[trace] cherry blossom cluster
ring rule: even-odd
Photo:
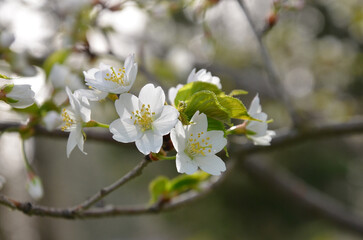
[[[241,101],[233,97],[244,91],[236,90],[227,95],[222,91],[222,85],[220,79],[204,69],[197,71],[193,69],[189,75],[185,84],[180,84],[169,89],[167,99],[163,89],[159,86],[148,84],[142,87],[137,97],[130,93],[137,76],[138,68],[134,55],[129,55],[121,68],[101,63],[98,68],[93,68],[83,72],[84,82],[65,65],[54,64],[48,76],[54,90],[49,102],[54,103],[55,107],[51,104],[38,107],[34,99],[34,93],[30,85],[20,84],[4,75],[0,75],[0,99],[14,108],[26,109],[34,105],[39,119],[49,132],[58,128],[69,133],[66,152],[68,158],[76,145],[85,155],[84,146],[86,135],[83,128],[94,127],[107,128],[112,134],[114,140],[123,143],[135,142],[137,149],[152,160],[175,159],[176,163],[176,168],[179,173],[193,174],[199,169],[212,175],[219,175],[227,169],[223,160],[217,155],[221,150],[226,149],[228,134],[243,134],[256,145],[269,145],[275,132],[268,129],[268,115],[262,111],[258,94],[253,100],[248,111]],[[91,102],[105,100],[106,98],[112,101],[119,117],[113,120],[109,125],[98,122],[91,118]],[[28,179],[27,186],[29,193],[35,200],[43,197],[42,182],[28,163],[23,145],[23,151],[27,166]],[[55,94],[59,91],[64,91],[66,98],[59,100]],[[231,118],[244,121],[234,126],[231,122]],[[5,179],[0,175],[0,190],[5,183]],[[84,88],[87,84],[88,89]]]
[[[166,154],[163,148],[163,137],[169,134],[173,146],[176,152],[176,168],[179,173],[191,174],[200,169],[212,175],[218,175],[226,169],[225,163],[216,154],[226,147],[227,141],[226,136],[228,131],[216,130],[208,130],[208,116],[201,110],[197,109],[191,118],[183,121],[181,114],[181,107],[175,104],[175,98],[179,91],[185,86],[181,84],[168,90],[169,105],[166,101],[165,93],[161,87],[147,84],[142,88],[138,96],[129,93],[136,79],[138,67],[133,55],[129,55],[126,59],[123,67],[115,67],[100,63],[99,67],[84,71],[85,83],[90,89],[78,89],[73,92],[66,86],[66,90],[69,100],[70,106],[61,112],[63,122],[61,130],[70,132],[67,147],[67,157],[76,146],[84,153],[84,135],[83,128],[96,126],[107,127],[113,135],[113,139],[119,142],[126,143],[135,142],[137,148],[143,155],[150,155],[152,159],[162,159]],[[257,145],[269,145],[274,132],[267,129],[267,115],[262,112],[258,95],[255,96],[248,112],[252,120],[246,121],[240,125],[230,128],[229,133],[242,132]],[[91,111],[89,101],[98,101],[105,98],[111,94],[118,97],[114,102],[119,117],[108,125],[91,120]],[[204,69],[197,71],[193,69],[187,80],[187,84],[200,81],[215,85],[218,89],[222,89],[220,79]],[[45,120],[49,126],[56,118],[52,122],[48,116]]]

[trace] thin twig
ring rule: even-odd
[[[119,179],[115,182],[108,186],[103,188],[98,192],[94,195],[82,203],[72,208],[71,207],[71,211],[83,211],[90,208],[91,207],[96,203],[117,189],[134,178],[138,176],[142,173],[142,170],[152,161],[145,159],[143,159],[140,163],[125,175]]]
[[[265,65],[268,76],[272,84],[271,85],[276,94],[281,100],[284,104],[288,111],[295,127],[299,127],[301,123],[298,115],[296,111],[293,107],[290,100],[288,98],[285,91],[280,79],[270,57],[269,53],[264,43],[263,43],[261,34],[259,34],[248,9],[245,4],[244,0],[237,0],[247,19],[256,38],[258,42],[260,51],[262,56],[262,59]]]
[[[270,187],[274,190],[291,198],[296,202],[300,204],[305,208],[313,210],[320,215],[330,221],[338,225],[362,235],[363,233],[363,218],[348,210],[347,208],[337,201],[317,190],[307,185],[292,175],[285,171],[273,168],[260,159],[254,158],[252,159],[245,159],[244,161],[240,161],[247,172]]]
[[[227,170],[221,177],[211,177],[205,184],[201,186],[199,191],[193,191],[187,192],[176,197],[167,202],[160,202],[150,206],[131,206],[127,207],[123,206],[116,206],[108,205],[104,207],[85,209],[81,212],[78,207],[76,208],[54,208],[33,204],[29,202],[20,202],[0,194],[0,204],[8,207],[14,210],[20,211],[27,215],[32,215],[52,217],[57,218],[74,219],[97,218],[108,217],[123,216],[159,213],[160,212],[172,210],[179,207],[196,200],[204,196],[210,192],[228,176],[234,168],[236,161],[230,160],[228,165]],[[90,201],[86,201],[85,206],[88,205]],[[141,163],[137,166],[141,167]]]

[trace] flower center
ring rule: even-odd
[[[67,109],[63,109],[62,114],[61,113],[63,120],[64,124],[61,128],[62,131],[64,131],[68,129],[74,124],[75,124],[75,120],[72,118],[71,117],[67,111],[65,110]]]
[[[185,152],[188,156],[192,158],[192,159],[198,155],[206,156],[206,152],[210,153],[211,151],[212,145],[208,143],[209,137],[203,138],[204,132],[199,132],[196,137],[192,134],[190,134]]]
[[[123,86],[127,86],[131,83],[125,79],[126,74],[125,72],[125,68],[120,68],[117,70],[115,70],[112,66],[111,69],[112,73],[107,73],[105,78],[103,78],[107,81],[111,81],[117,83],[119,85]]]
[[[132,117],[131,115],[130,119],[134,119],[134,125],[138,125],[141,127],[142,131],[145,131],[153,128],[152,127],[153,118],[155,114],[155,112],[151,112],[150,107],[149,103],[147,106],[147,108],[143,103],[141,110],[136,110],[136,112],[132,112]]]

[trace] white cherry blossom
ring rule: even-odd
[[[35,99],[34,98],[35,94],[30,85],[26,84],[13,84],[12,81],[8,80],[1,80],[0,83],[0,100],[4,101],[10,105],[15,108],[25,108],[30,106],[34,103]]]
[[[198,168],[212,175],[219,175],[227,169],[222,159],[215,155],[225,147],[228,141],[224,137],[224,132],[215,130],[211,131],[207,131],[208,124],[206,115],[203,113],[199,114],[198,110],[191,119],[192,124],[184,127],[181,122],[177,123],[175,128],[171,130],[171,139],[177,152],[176,159],[176,163],[177,171],[180,173],[192,174],[198,170]]]
[[[212,74],[205,69],[200,69],[197,73],[195,68],[194,68],[189,75],[187,81],[187,83],[198,81],[206,82],[214,84],[220,89],[222,88],[219,77],[213,76],[212,75]]]
[[[257,94],[251,103],[248,113],[253,118],[261,120],[261,122],[257,121],[249,121],[247,122],[246,131],[246,136],[250,139],[252,140],[255,145],[262,145],[266,146],[270,145],[273,136],[275,136],[275,131],[269,130],[268,129],[267,117],[268,117],[266,113],[262,112],[262,109],[260,104],[260,100],[258,94]]]
[[[29,194],[34,200],[38,200],[42,198],[44,194],[42,182],[40,178],[32,173],[28,173],[28,176],[26,186],[27,190]]]
[[[88,72],[84,71],[85,80],[87,85],[102,92],[118,94],[124,93],[129,91],[133,84],[136,78],[138,67],[137,63],[134,62],[134,55],[130,55],[125,59],[124,67],[120,68],[116,68],[102,63],[100,64],[99,68],[93,68],[87,71]]]
[[[205,69],[200,69],[197,73],[195,67],[191,72],[188,77],[187,82],[188,83],[199,81],[211,83],[215,85],[220,89],[222,88],[219,77],[213,76],[212,75],[212,74]],[[174,105],[174,101],[177,94],[179,90],[180,89],[184,86],[183,84],[179,84],[175,87],[171,87],[168,91],[168,98],[171,104]]]
[[[71,152],[76,146],[85,154],[87,154],[83,151],[84,145],[84,139],[82,129],[83,123],[91,121],[91,112],[89,103],[86,97],[78,98],[73,94],[67,86],[66,90],[71,106],[67,109],[63,109],[62,114],[64,125],[63,123],[62,130],[70,133],[67,144],[67,157],[69,157]]]
[[[137,147],[140,152],[146,155],[152,152],[156,153],[160,151],[164,135],[168,134],[175,125],[179,116],[179,112],[173,106],[164,105],[165,101],[165,95],[160,86],[155,88],[153,84],[146,84],[141,90],[138,97],[128,93],[120,95],[119,99],[115,101],[115,106],[120,118],[112,122],[109,128],[115,140],[121,142],[126,143],[135,141]]]

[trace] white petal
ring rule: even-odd
[[[179,121],[178,121],[175,127],[171,130],[170,135],[172,142],[174,147],[177,152],[183,152],[185,149],[185,141],[186,143],[185,136],[185,130],[181,122]]]
[[[222,172],[226,170],[226,166],[222,159],[221,160],[218,156],[212,155],[211,156],[201,157],[197,157],[193,160],[196,161],[201,170],[213,175],[220,175],[221,173]]]
[[[171,87],[168,91],[168,97],[170,104],[175,105],[175,98],[179,90],[180,89],[185,85],[179,84],[175,87]]]
[[[75,127],[70,133],[67,144],[67,156],[69,159],[70,154],[75,147],[77,145],[82,152],[86,154],[83,150],[84,139],[83,138],[82,131],[82,127],[80,126]]]
[[[140,139],[136,140],[136,145],[139,151],[145,155],[149,154],[151,152],[157,153],[160,151],[162,144],[163,137],[160,135],[156,134],[151,130],[147,130],[149,131],[145,131],[143,136]]]
[[[86,89],[79,89],[74,92],[74,93],[78,99],[82,98],[82,96],[86,97],[89,101],[99,101],[107,97],[108,93],[107,92],[103,92],[96,89],[92,90]]]
[[[128,118],[132,112],[134,112],[139,109],[139,101],[137,97],[133,95],[128,93],[125,93],[120,95],[119,99],[115,101],[115,107],[117,112],[121,118],[121,119]]]
[[[117,119],[110,124],[109,128],[110,132],[114,134],[113,138],[117,141],[125,143],[133,142],[140,138],[142,136],[142,132],[134,125],[130,124],[119,119]]]
[[[178,153],[176,156],[176,167],[178,172],[181,173],[192,174],[197,171],[198,167],[195,161],[194,161],[184,153]]]
[[[127,76],[128,78],[129,84],[129,88],[128,86],[129,90],[132,86],[136,78],[136,77],[138,70],[138,66],[136,62],[133,67],[130,70]]]
[[[226,146],[227,142],[226,138],[224,138],[224,132],[222,131],[209,131],[202,137],[205,138],[209,137],[210,139],[205,142],[206,145],[212,145],[211,153],[214,154],[218,153],[220,151]]]
[[[153,84],[146,84],[141,90],[139,94],[140,105],[141,104],[150,105],[151,111],[156,113],[155,114],[156,116],[160,114],[164,105],[165,101],[165,96],[164,92],[161,87],[157,87],[155,88]]]
[[[187,83],[189,83],[195,81],[195,75],[196,69],[194,68],[189,75],[187,79]]]
[[[152,124],[155,131],[161,135],[165,135],[169,133],[171,129],[175,126],[176,122],[178,121],[179,113],[176,108],[175,108],[171,106],[164,106],[162,111],[160,115]]]
[[[248,111],[248,114],[251,115],[251,116],[261,112],[262,111],[259,98],[258,94],[256,94],[256,95],[252,101],[250,107]]]
[[[188,133],[187,135],[191,134],[195,135],[194,134],[202,132],[207,132],[207,130],[208,124],[206,115],[203,113],[199,114],[199,111],[197,111],[193,116],[191,120],[192,124],[188,126]]]
[[[30,85],[24,84],[25,85],[21,84],[17,85],[14,85],[14,86],[10,93],[6,94],[6,97],[8,97],[12,99],[19,101],[15,103],[8,103],[12,106],[16,108],[25,108],[31,106],[34,102],[34,98],[35,94],[33,90],[31,89]]]

